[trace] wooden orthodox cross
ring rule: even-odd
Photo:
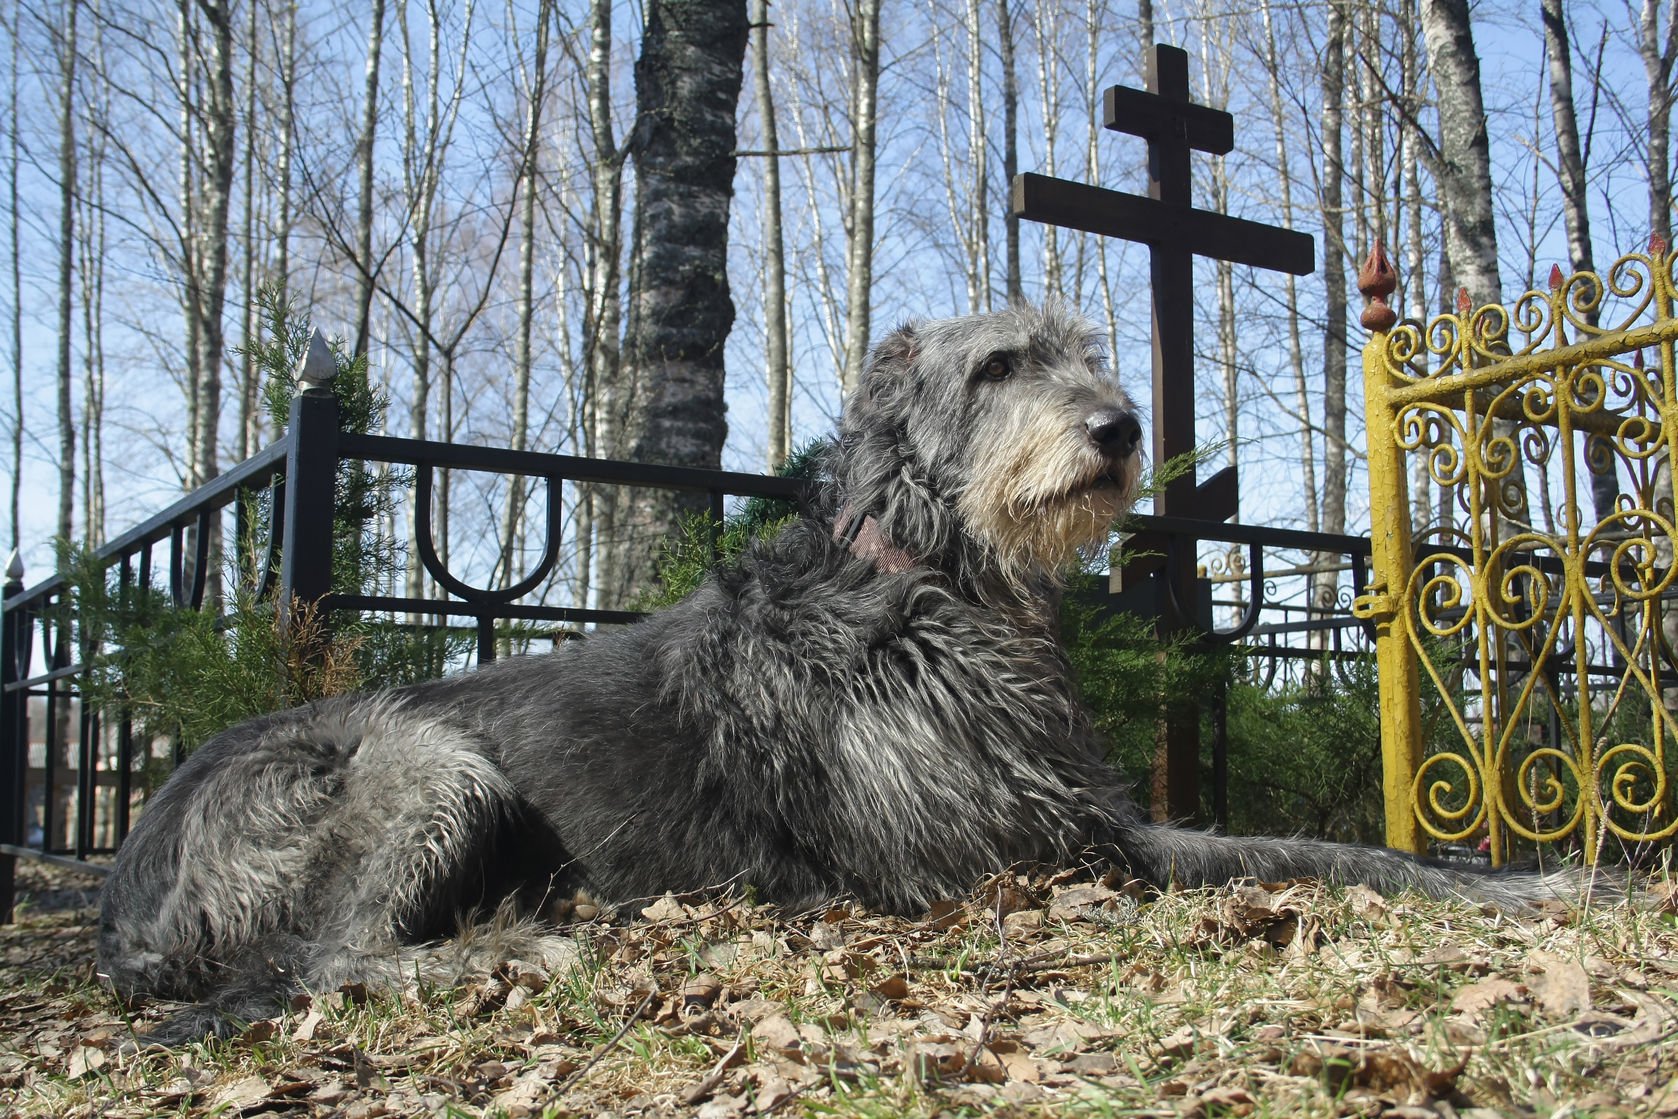
[[[1147,90],[1113,86],[1104,93],[1104,124],[1108,129],[1142,137],[1148,142],[1150,186],[1147,198],[1025,172],[1012,183],[1012,209],[1019,217],[1149,245],[1152,290],[1153,460],[1156,466],[1196,449],[1193,347],[1193,258],[1197,255],[1302,275],[1314,271],[1314,240],[1308,235],[1193,208],[1190,151],[1224,154],[1233,149],[1233,119],[1231,114],[1190,102],[1186,51],[1157,43],[1147,67]],[[1198,816],[1199,712],[1167,713],[1154,775],[1154,813],[1163,819]],[[1223,521],[1237,515],[1237,477],[1234,467],[1226,467],[1199,484],[1192,470],[1172,481],[1154,500],[1154,513],[1165,517]],[[1194,549],[1162,540],[1147,549],[1165,552],[1160,630],[1163,636],[1193,625],[1197,564]]]

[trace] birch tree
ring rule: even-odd
[[[1420,122],[1422,71],[1417,40],[1417,0],[1401,0],[1398,23],[1401,28],[1399,111],[1400,120],[1399,151],[1405,242],[1405,264],[1400,280],[1407,314],[1416,321],[1426,323],[1429,313],[1425,272],[1426,260],[1423,227],[1424,204],[1421,181],[1421,166],[1428,137],[1423,133]],[[1426,455],[1412,455],[1411,516],[1418,538],[1426,525],[1442,530],[1448,526],[1435,522],[1431,498],[1432,480]]]
[[[1672,251],[1670,152],[1670,127],[1673,92],[1671,83],[1674,61],[1678,59],[1678,0],[1669,0],[1665,8],[1665,29],[1661,28],[1662,6],[1658,0],[1643,0],[1636,24],[1635,41],[1645,72],[1648,187],[1648,206],[1651,246],[1656,238]],[[1663,447],[1656,470],[1652,500],[1656,508],[1670,512],[1674,507],[1673,466]],[[1662,636],[1667,649],[1678,649],[1678,610],[1663,609],[1661,619]],[[1661,565],[1671,566],[1674,550],[1671,539],[1661,539],[1656,548]],[[1678,697],[1667,694],[1669,704]]]
[[[7,23],[11,65],[8,86],[8,123],[6,128],[8,149],[8,238],[11,290],[9,310],[12,376],[11,476],[9,502],[11,546],[15,549],[21,547],[20,498],[22,482],[25,410],[23,369],[21,249],[19,200],[20,154],[19,76],[21,23],[18,12],[14,10]]]
[[[1319,530],[1320,516],[1310,387],[1306,369],[1300,325],[1300,305],[1296,278],[1290,273],[1283,273],[1284,316],[1287,326],[1287,351],[1294,392],[1296,416],[1300,437],[1300,470],[1306,529],[1311,531]],[[1293,220],[1292,176],[1275,28],[1271,0],[1261,0],[1260,11],[1264,37],[1265,68],[1268,75],[1267,94],[1274,127],[1276,165],[1283,223],[1291,227]]]
[[[763,215],[765,251],[764,291],[765,343],[764,359],[768,394],[767,468],[774,472],[790,454],[790,429],[791,365],[789,347],[784,235],[782,216],[779,137],[771,78],[769,0],[753,0],[752,23],[756,33],[754,65],[754,86],[764,145]]]
[[[1669,0],[1665,7],[1665,29],[1661,28],[1663,8],[1659,0],[1643,0],[1637,17],[1635,41],[1645,72],[1647,100],[1647,152],[1649,223],[1650,234],[1672,243],[1671,208],[1670,123],[1673,98],[1672,77],[1674,62],[1678,60],[1678,0]]]
[[[1343,533],[1345,525],[1347,476],[1346,427],[1346,374],[1348,357],[1346,273],[1348,258],[1344,235],[1344,102],[1347,73],[1347,47],[1350,34],[1348,0],[1330,0],[1321,78],[1321,140],[1323,155],[1319,201],[1324,233],[1324,299],[1322,423],[1324,435],[1320,530],[1330,533]],[[1312,600],[1321,611],[1334,606],[1335,582],[1332,577],[1312,575]],[[1318,564],[1331,562],[1332,556],[1317,556]]]
[[[73,408],[73,346],[76,236],[75,229],[77,170],[77,111],[75,102],[80,0],[67,0],[62,7],[56,43],[58,54],[59,196],[57,396],[59,479],[57,530],[59,540],[67,544],[75,540],[73,516],[76,486],[76,444]]]
[[[590,44],[585,73],[592,193],[587,225],[585,302],[583,340],[586,382],[583,402],[585,454],[607,458],[622,457],[629,395],[622,381],[620,338],[622,311],[620,288],[622,252],[622,179],[625,150],[619,148],[612,116],[611,75],[613,33],[611,0],[591,0],[589,23]],[[616,539],[616,492],[613,487],[586,487],[582,493],[582,522],[578,529],[583,540],[608,542]],[[578,587],[585,602],[595,573],[590,569],[596,552],[609,565],[616,555],[610,548],[584,547],[579,558]],[[612,573],[605,584],[614,590],[620,583]]]
[[[983,85],[984,42],[981,0],[966,0],[967,44],[968,55],[966,71],[968,128],[968,161],[971,180],[969,201],[970,215],[965,241],[967,255],[969,309],[974,312],[989,310],[992,304],[990,246],[990,228],[989,145]]]
[[[1480,63],[1473,40],[1467,0],[1421,0],[1421,21],[1431,70],[1438,93],[1439,153],[1436,169],[1443,209],[1445,247],[1454,277],[1476,306],[1499,301],[1501,294],[1488,133],[1480,79]]]
[[[374,175],[379,108],[380,74],[386,5],[386,0],[371,0],[363,86],[362,111],[355,156],[358,178],[358,209],[354,232],[355,244],[354,262],[357,270],[352,354],[357,356],[366,353],[369,338],[371,311],[376,279],[372,248],[374,212]],[[404,53],[405,78],[409,73],[407,49]],[[410,138],[412,134],[411,99],[408,120]],[[411,92],[411,83],[404,82],[404,92]],[[403,34],[406,48],[406,21],[404,17]],[[406,0],[402,0],[402,12],[406,13]]]
[[[92,548],[104,543],[106,512],[104,457],[105,370],[104,341],[106,262],[109,250],[107,199],[104,180],[110,113],[109,98],[102,81],[105,70],[104,32],[98,0],[89,4],[92,18],[87,53],[91,65],[81,79],[83,109],[90,124],[86,132],[77,201],[78,281],[81,313],[82,409],[80,426],[82,540]]]
[[[411,437],[422,440],[429,434],[432,390],[440,388],[440,437],[446,441],[453,437],[452,350],[439,347],[438,302],[440,244],[437,217],[438,197],[463,99],[475,4],[470,0],[462,8],[455,76],[445,98],[443,77],[444,9],[437,0],[426,0],[426,41],[423,95],[417,88],[407,5],[397,8],[402,50],[401,83],[403,135],[402,168],[404,197],[409,217],[406,240],[410,255],[410,301],[394,300],[413,332],[412,360],[413,388],[409,413]],[[450,475],[441,470],[435,493],[435,541],[439,560],[447,566],[450,546]],[[424,574],[415,555],[410,562],[408,593],[415,598],[423,594]],[[364,263],[359,273],[377,286],[369,239],[357,247]],[[433,357],[442,357],[441,386],[437,386]],[[371,228],[358,220],[358,237]]]
[[[1003,112],[1003,182],[1011,185],[1019,172],[1018,141],[1018,90],[1014,19],[1009,0],[997,0]],[[1009,301],[1024,298],[1020,256],[1020,218],[1010,210],[1005,218],[1005,292]]]
[[[1059,177],[1056,140],[1062,111],[1059,77],[1057,70],[1061,15],[1057,0],[1043,0],[1034,11],[1038,61],[1038,93],[1043,122],[1043,174],[1052,177]],[[1044,298],[1059,299],[1065,296],[1060,230],[1050,223],[1043,228],[1043,256]]]
[[[847,312],[842,391],[848,397],[860,380],[871,338],[871,303],[873,276],[877,102],[880,59],[880,24],[881,0],[857,0],[851,17],[852,73],[850,106],[852,135],[846,228],[847,240]]]
[[[516,185],[520,235],[517,282],[512,426],[510,436],[511,448],[522,451],[528,448],[532,360],[537,190],[541,178],[540,164],[543,112],[547,99],[549,29],[553,18],[551,0],[542,0],[538,5],[532,58],[527,68],[514,40],[526,102],[523,134]],[[508,496],[499,569],[506,585],[518,579],[515,569],[527,484],[515,476]],[[515,19],[509,2],[508,24],[515,27]]]
[[[189,233],[186,252],[185,301],[188,339],[196,343],[191,354],[192,418],[187,488],[195,488],[219,473],[219,438],[225,342],[223,320],[229,280],[229,221],[237,153],[233,75],[234,55],[231,5],[203,0],[181,0],[179,21],[181,69],[182,149],[181,207]]]
[[[1555,138],[1555,170],[1561,189],[1563,211],[1571,270],[1576,273],[1595,270],[1589,219],[1588,183],[1573,94],[1571,45],[1561,0],[1541,0],[1540,7],[1545,45],[1551,115]],[[1588,471],[1595,519],[1602,521],[1614,514],[1619,485],[1611,443],[1594,434],[1587,439],[1591,461],[1608,469]],[[1599,314],[1594,307],[1585,314],[1588,325],[1596,326]]]
[[[1236,466],[1241,439],[1237,341],[1233,262],[1221,259],[1214,262],[1217,311],[1218,365],[1221,373],[1224,411],[1225,454],[1229,465]],[[1204,104],[1223,109],[1228,103],[1227,69],[1233,61],[1233,44],[1226,38],[1231,32],[1231,26],[1226,20],[1220,29],[1209,25],[1200,40]],[[1221,158],[1212,161],[1212,209],[1219,213],[1229,213],[1231,194],[1229,165]]]

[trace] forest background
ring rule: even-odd
[[[1025,169],[1136,192],[1146,187],[1144,145],[1100,128],[1100,90],[1141,83],[1145,46],[1159,40],[1188,50],[1194,98],[1236,115],[1236,151],[1193,162],[1198,205],[1315,235],[1319,271],[1302,279],[1199,261],[1196,390],[1200,436],[1242,463],[1242,519],[1335,532],[1366,528],[1355,265],[1378,238],[1394,257],[1407,316],[1514,297],[1550,271],[1594,267],[1670,233],[1669,125],[1678,42],[1678,0],[1339,0],[1155,3],[1150,0],[779,0],[414,0],[22,1],[0,12],[5,223],[0,293],[9,536],[36,577],[52,568],[54,536],[97,543],[263,445],[274,434],[244,342],[262,331],[256,293],[275,288],[352,353],[364,350],[389,403],[389,433],[552,451],[762,470],[830,428],[870,337],[906,319],[996,307],[1013,295],[1066,299],[1110,335],[1119,372],[1146,408],[1149,363],[1146,250],[1006,218],[1009,179]],[[739,70],[711,69],[735,166],[717,194],[726,215],[726,272],[689,293],[733,305],[715,377],[669,377],[641,360],[632,308],[675,245],[639,238],[642,167],[684,122],[647,110],[654,26],[725,27],[746,45]],[[439,497],[450,565],[483,580],[511,581],[540,543],[504,480],[463,473]],[[707,420],[709,434],[688,446],[647,434],[646,403],[657,396],[669,412]],[[572,546],[555,585],[590,596],[586,551]],[[583,542],[605,531],[580,500],[567,539]],[[1412,493],[1418,524],[1438,512],[1425,476]],[[386,531],[399,538],[411,511],[396,505]]]

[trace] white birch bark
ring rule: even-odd
[[[764,174],[763,233],[765,248],[765,268],[763,298],[765,323],[765,359],[769,417],[766,462],[771,473],[785,461],[791,450],[790,410],[792,369],[790,360],[784,240],[782,217],[779,137],[770,63],[771,29],[768,0],[754,0],[750,18],[755,30],[754,85],[765,150]]]
[[[842,390],[848,397],[860,380],[871,339],[876,151],[881,0],[858,0],[852,18],[851,154],[847,230],[847,309]]]

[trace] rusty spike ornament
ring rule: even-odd
[[[1399,319],[1389,303],[1389,298],[1397,288],[1396,274],[1380,242],[1376,241],[1358,273],[1358,288],[1368,302],[1361,314],[1360,323],[1371,332],[1389,332]]]

